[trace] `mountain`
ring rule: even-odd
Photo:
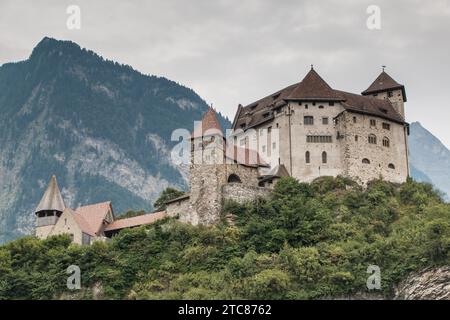
[[[186,188],[186,170],[170,163],[170,151],[175,142],[171,142],[172,131],[178,128],[192,129],[195,120],[199,120],[209,106],[193,91],[165,78],[144,75],[125,65],[106,60],[91,51],[82,48],[73,42],[44,38],[35,48],[27,61],[5,64],[0,67],[0,243],[33,231],[34,221],[33,212],[40,199],[51,176],[56,174],[67,206],[74,207],[84,204],[112,200],[116,213],[131,209],[152,210],[152,203],[163,189],[170,185],[182,189]],[[223,128],[230,126],[228,120],[219,115]]]
[[[411,175],[418,181],[432,183],[438,189],[446,194],[447,198],[450,198],[450,152],[441,141],[426,129],[418,122],[413,122],[410,127],[409,145],[410,153]]]

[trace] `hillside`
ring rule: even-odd
[[[106,60],[72,42],[45,38],[34,49],[28,60],[17,63],[4,64],[0,68],[0,243],[32,232],[34,224],[33,212],[41,197],[48,181],[53,174],[57,175],[66,203],[70,207],[111,200],[117,213],[132,209],[151,210],[153,201],[169,185],[182,189],[186,188],[186,169],[175,166],[170,160],[170,151],[175,142],[171,142],[171,133],[178,128],[192,129],[195,120],[200,120],[208,105],[192,90],[164,78],[144,75],[127,66]],[[220,117],[222,124],[227,128],[229,121]]]
[[[300,183],[290,178],[284,178],[277,185],[271,198],[244,205],[228,203],[224,212],[235,214],[235,225],[230,225],[225,221],[214,227],[195,227],[170,220],[161,221],[153,225],[122,232],[109,243],[96,243],[89,247],[74,246],[66,236],[41,241],[30,237],[14,241],[0,248],[0,299],[91,299],[95,298],[132,299],[312,299],[346,297],[363,293],[368,297],[393,298],[394,287],[411,273],[434,267],[450,265],[450,205],[444,203],[429,185],[409,181],[399,186],[381,181],[373,182],[365,192],[348,179],[321,178],[311,184]],[[82,288],[78,291],[69,291],[65,288],[67,279],[66,268],[70,265],[80,266]],[[381,270],[381,290],[369,293],[366,288],[367,268],[376,264]],[[413,278],[408,281],[418,286]]]

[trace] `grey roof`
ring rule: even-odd
[[[66,208],[57,183],[56,177],[52,176],[49,184],[40,202],[35,211],[37,213],[41,211],[62,211]]]
[[[260,181],[260,182],[268,180],[275,178],[287,177],[290,176],[289,173],[286,168],[283,164],[279,165],[278,165],[268,171],[264,174],[259,177]]]
[[[294,84],[276,92],[245,107],[240,106],[233,122],[233,129],[235,130],[240,128],[244,130],[258,126],[274,119],[274,110],[283,107],[289,100],[306,101],[317,101],[321,102],[330,101],[340,101],[346,110],[352,112],[363,113],[380,117],[403,124],[404,120],[395,109],[389,100],[383,100],[368,96],[367,90],[361,95],[345,92],[331,88],[316,71],[311,70],[303,80],[299,83]],[[387,80],[389,87],[398,85],[404,91],[404,86]],[[404,92],[404,99],[406,100],[406,96]]]

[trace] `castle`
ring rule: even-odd
[[[194,128],[191,138],[189,193],[168,202],[166,211],[127,219],[115,220],[111,202],[83,207],[73,210],[65,207],[54,177],[36,211],[37,221],[36,235],[41,238],[56,234],[71,233],[76,243],[87,244],[97,239],[106,239],[123,229],[148,224],[165,217],[177,217],[180,221],[193,224],[213,225],[221,219],[223,203],[228,200],[243,202],[268,195],[280,177],[290,176],[307,183],[321,176],[347,176],[365,185],[371,180],[380,178],[397,183],[405,182],[409,174],[407,137],[409,133],[409,127],[405,120],[404,104],[407,100],[405,87],[394,80],[384,70],[368,88],[359,95],[331,88],[312,67],[303,80],[246,106],[239,106],[230,132],[225,135],[212,108],[207,111],[200,124]]]
[[[407,100],[405,87],[394,80],[384,70],[367,89],[359,95],[331,88],[312,67],[302,81],[285,88],[246,106],[239,106],[232,126],[232,132],[225,137],[212,107],[205,115],[199,128],[193,133],[190,172],[190,194],[168,202],[167,214],[193,224],[214,224],[220,219],[222,203],[227,200],[242,202],[267,195],[281,176],[290,176],[304,182],[309,182],[321,176],[347,176],[364,185],[371,180],[381,178],[396,183],[405,182],[409,174],[407,137],[409,133],[409,127],[405,120],[404,104]]]

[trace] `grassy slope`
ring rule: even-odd
[[[212,228],[190,226],[171,220],[159,222],[154,225],[122,232],[109,243],[97,243],[89,247],[73,246],[65,236],[41,241],[31,238],[20,239],[0,248],[0,298],[31,298],[35,299],[60,297],[66,293],[66,268],[73,264],[81,266],[83,290],[75,292],[75,298],[92,298],[92,286],[101,282],[105,298],[166,299],[224,299],[239,298],[262,299],[306,299],[344,295],[366,291],[367,269],[369,265],[377,265],[381,268],[382,292],[386,297],[392,297],[392,287],[409,273],[429,266],[450,264],[450,205],[442,202],[431,186],[410,181],[398,187],[381,181],[374,182],[365,192],[346,179],[323,178],[311,184],[301,184],[287,177],[278,184],[272,198],[243,206],[231,203],[226,204],[226,211],[236,214],[236,226],[228,226],[225,222]]]

